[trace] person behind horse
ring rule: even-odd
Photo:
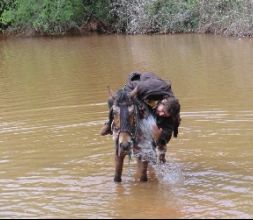
[[[163,80],[153,73],[146,72],[142,73],[138,72],[134,72],[129,75],[128,80],[123,89],[129,92],[133,91],[137,86],[137,99],[146,106],[147,106],[156,119],[157,126],[153,128],[153,136],[155,143],[158,148],[159,153],[160,161],[165,162],[166,145],[170,140],[172,136],[177,137],[178,133],[178,128],[180,124],[180,106],[179,102],[173,93],[171,87],[171,83]],[[110,110],[109,115],[109,121],[105,123],[104,127],[101,130],[100,134],[103,135],[112,134],[111,126],[113,119],[112,108],[112,100],[108,99],[108,105]],[[138,110],[141,111],[141,109]]]

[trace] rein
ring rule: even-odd
[[[140,105],[140,101],[136,101],[138,100],[136,98],[133,104],[134,104],[134,124],[130,126],[130,127],[127,131],[131,136],[132,138],[133,143],[136,143],[136,139],[138,131],[139,123],[140,119],[139,110]],[[126,132],[126,130],[122,129],[121,127],[123,126],[120,126],[120,128],[118,128],[119,131],[117,135],[117,140],[121,132]],[[118,106],[122,107],[123,106],[127,106],[127,103],[123,103]]]
[[[130,104],[128,101],[118,102],[117,104],[120,108],[121,115],[120,116],[121,123],[119,127],[115,127],[115,128],[117,131],[115,138],[116,142],[116,146],[118,146],[119,137],[122,131],[123,132],[127,132],[131,136],[131,140],[134,147],[137,143],[138,139],[138,134],[140,127],[140,122],[142,117],[146,115],[149,111],[149,110],[146,104],[138,99],[136,96],[132,101],[133,101],[132,104],[134,105],[134,109],[132,114],[133,118],[133,124],[131,124],[128,120],[130,119],[127,119],[127,122],[124,118],[124,115],[128,113],[126,109]],[[131,160],[131,154],[133,153],[129,153],[129,160]]]
[[[129,131],[128,131],[132,138],[133,143],[135,145],[138,132],[140,120],[140,110],[141,112],[143,108],[144,113],[145,115],[148,111],[149,113],[149,110],[146,104],[138,99],[139,98],[135,98],[133,103],[134,105],[134,123],[131,127]],[[119,131],[118,136],[122,131],[120,127]],[[119,106],[123,105],[121,106],[127,105],[124,103]]]

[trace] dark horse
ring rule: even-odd
[[[137,90],[136,89],[129,93],[121,89],[115,95],[111,94],[113,102],[112,109],[113,119],[112,128],[113,134],[113,138],[115,142],[115,171],[114,182],[121,182],[122,170],[123,170],[124,158],[128,155],[134,154],[137,158],[140,174],[140,181],[144,182],[148,180],[147,174],[147,170],[148,164],[151,161],[155,163],[156,159],[156,152],[154,143],[152,137],[152,127],[155,123],[154,118],[149,114],[147,109],[140,110],[140,104],[135,96]],[[141,111],[145,111],[146,117],[139,116]]]

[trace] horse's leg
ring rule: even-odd
[[[115,155],[115,171],[114,182],[120,182],[122,181],[121,176],[122,176],[123,164],[124,160],[124,156],[119,156]]]
[[[148,181],[147,173],[148,161],[142,161],[141,158],[138,158],[138,164],[140,175],[140,180],[141,182],[145,182]]]

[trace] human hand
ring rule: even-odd
[[[159,162],[162,163],[166,163],[165,153],[163,153],[159,155]]]
[[[166,156],[167,146],[165,145],[161,146],[160,144],[160,146],[158,145],[156,150],[157,154],[157,157],[159,161],[159,163],[166,163]]]

